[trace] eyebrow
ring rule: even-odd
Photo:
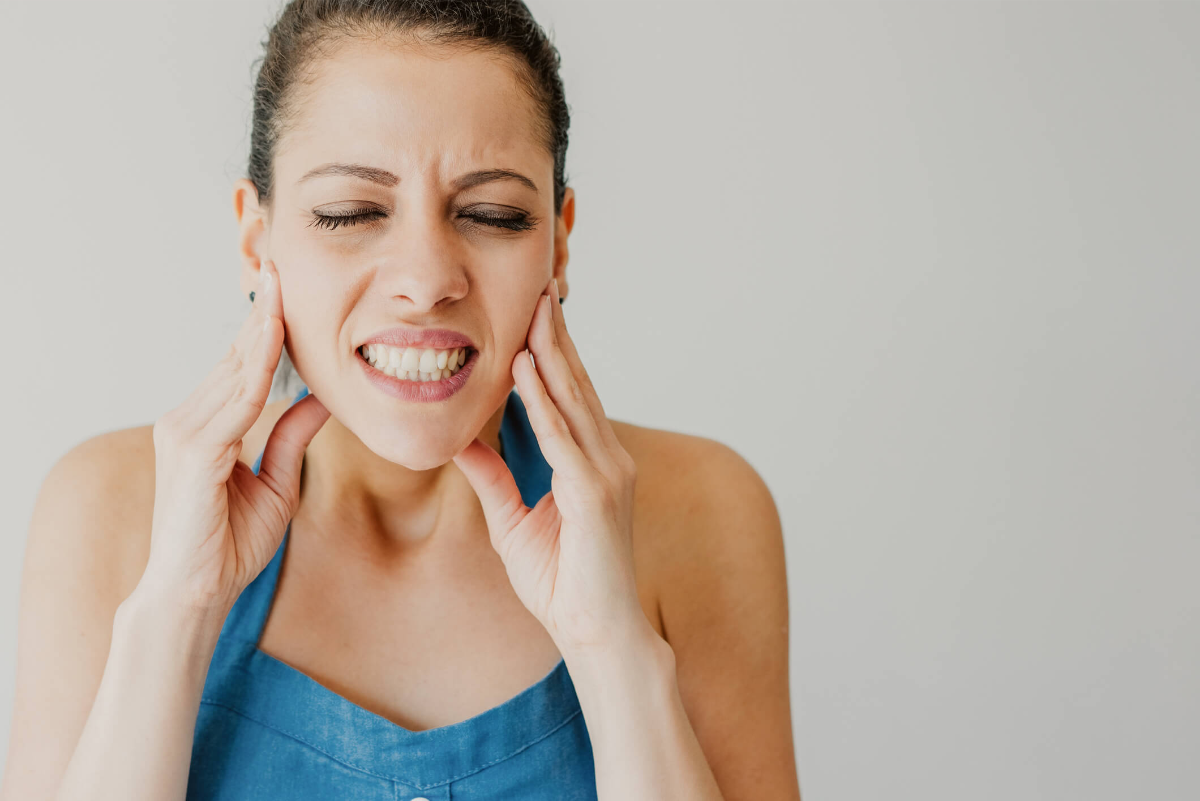
[[[303,175],[299,183],[303,182],[315,177],[329,175],[342,175],[355,177],[389,187],[395,186],[401,180],[395,174],[383,169],[358,164],[330,163],[312,169]],[[470,172],[456,178],[452,183],[452,187],[459,191],[486,183],[501,180],[514,180],[537,192],[538,188],[534,182],[520,173],[506,169],[491,169]]]

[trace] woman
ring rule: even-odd
[[[521,2],[295,2],[272,28],[256,88],[249,175],[235,185],[243,289],[253,303],[229,353],[183,404],[148,426],[95,437],[59,461],[39,495],[24,574],[18,696],[4,798],[239,799],[646,799],[798,798],[788,706],[786,584],[778,516],[766,485],[734,451],[713,441],[608,420],[565,326],[567,238],[574,224],[574,192],[564,181],[568,115],[554,48]],[[267,404],[273,374],[285,349],[304,385],[294,397]]]

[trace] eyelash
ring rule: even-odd
[[[328,215],[314,214],[312,226],[333,230],[340,226],[351,226],[376,220],[388,216],[384,213],[376,210],[369,210],[346,215]],[[517,231],[531,230],[535,225],[526,214],[510,217],[495,215],[476,214],[478,215],[461,215],[466,218],[491,227]]]

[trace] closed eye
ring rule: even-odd
[[[330,215],[314,214],[311,226],[333,230],[340,226],[349,226],[372,222],[387,217],[386,213],[376,210],[367,210],[344,215]],[[536,224],[527,214],[507,215],[485,214],[461,214],[460,217],[470,220],[477,224],[517,231],[531,230]]]
[[[328,215],[314,214],[311,225],[319,228],[336,229],[339,225],[350,226],[365,222],[370,222],[387,216],[383,212],[373,210],[341,215]]]
[[[487,214],[476,213],[472,215],[468,214],[460,215],[464,218],[494,227],[518,231],[529,230],[535,227],[536,221],[532,220],[527,214],[521,213],[513,215]]]

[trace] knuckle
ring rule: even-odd
[[[265,399],[258,396],[253,387],[245,379],[237,382],[233,393],[230,399],[231,405],[240,405],[256,411],[260,414],[265,407]]]
[[[244,356],[241,350],[235,341],[229,348],[223,361],[227,368],[236,373],[242,370],[245,361]]]
[[[239,380],[235,382],[229,397],[228,402],[231,405],[235,405],[241,403],[246,396],[247,391],[246,386],[244,381]]]
[[[586,398],[578,381],[572,376],[572,379],[570,383],[572,396],[575,403],[587,408]]]
[[[599,508],[610,511],[614,509],[618,506],[618,498],[616,492],[605,476],[601,475],[597,475],[596,480],[592,482],[591,497],[593,503]]]
[[[195,447],[190,450],[193,459],[199,460],[198,463],[206,466],[210,463],[217,468],[224,468],[227,464],[232,467],[231,455],[236,455],[239,442],[230,443],[206,426],[196,434]]]
[[[567,440],[571,438],[570,430],[566,420],[559,415],[557,415],[551,425],[550,435],[554,438],[563,440]]]
[[[627,481],[631,483],[636,481],[638,473],[636,462],[626,451],[622,450],[620,460],[623,472]]]
[[[178,410],[172,410],[159,417],[153,424],[152,435],[156,448],[168,445],[177,438],[179,426]]]
[[[255,416],[255,420],[260,416],[265,408],[265,399],[257,397],[249,397],[243,401],[250,409]]]

